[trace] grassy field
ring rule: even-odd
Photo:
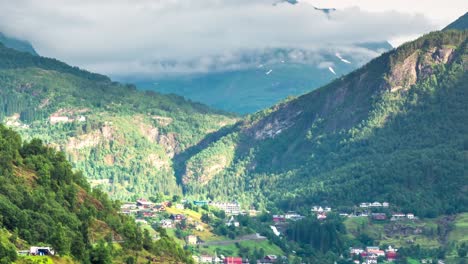
[[[468,213],[462,213],[456,217],[453,230],[450,232],[449,237],[449,241],[454,241],[459,242],[468,241]]]

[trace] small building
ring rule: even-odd
[[[200,257],[199,255],[198,262],[201,263],[213,263],[214,257],[209,255],[201,255]]]
[[[173,221],[169,219],[164,219],[160,221],[160,224],[162,228],[173,228]]]
[[[177,203],[175,206],[175,208],[179,210],[183,210],[184,209],[184,205],[180,203]]]
[[[415,218],[414,214],[410,213],[409,212],[406,216],[407,218],[411,220],[415,219]]]
[[[371,216],[373,220],[377,220],[381,221],[382,220],[386,220],[387,218],[386,214],[384,213],[372,213]]]
[[[403,219],[407,216],[405,214],[401,213],[393,213],[391,219],[391,221],[398,221]]]
[[[349,252],[350,252],[351,255],[361,255],[364,251],[364,249],[360,248],[350,248]]]
[[[170,216],[170,220],[171,219],[176,222],[179,222],[187,218],[182,214],[173,214]]]
[[[150,208],[153,204],[152,202],[145,200],[147,199],[141,198],[137,200],[137,206],[140,207],[146,208]]]
[[[390,204],[387,202],[383,202],[382,205],[384,207],[389,207]]]
[[[317,215],[317,219],[320,220],[325,220],[327,217],[325,213],[320,213],[318,214]]]
[[[226,226],[230,226],[239,227],[240,225],[240,224],[236,219],[235,221],[234,216],[230,216],[232,217],[226,222]]]
[[[241,264],[243,263],[242,258],[238,257],[226,257],[225,259],[224,257],[223,263],[226,264]]]
[[[273,215],[272,218],[275,223],[284,222],[286,221],[286,219],[284,215]]]
[[[359,207],[364,208],[368,208],[369,206],[369,204],[367,203],[361,203],[359,206]]]
[[[32,246],[29,251],[29,255],[36,256],[48,256],[55,255],[55,251],[50,247],[46,247]]]
[[[196,245],[198,242],[198,237],[194,235],[190,235],[185,238],[187,239],[185,239],[187,244],[190,245]]]
[[[196,206],[204,206],[209,204],[209,202],[207,201],[193,201],[193,204]]]
[[[370,207],[382,207],[382,204],[379,202],[374,202],[370,204]]]
[[[210,205],[224,211],[226,214],[233,215],[239,215],[241,212],[241,207],[239,203],[235,202],[211,202]]]
[[[136,218],[135,223],[145,224],[144,225],[148,224],[148,222],[146,220],[142,219],[137,219]]]

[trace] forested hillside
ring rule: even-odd
[[[76,169],[82,170],[93,186],[100,185],[115,198],[127,199],[135,195],[148,197],[161,193],[171,195],[181,193],[181,188],[177,185],[172,166],[172,156],[198,143],[203,137],[236,120],[233,116],[211,110],[203,105],[187,101],[178,96],[136,91],[134,86],[112,82],[108,77],[81,70],[56,60],[40,57],[10,49],[0,44],[0,117],[7,125],[16,129],[27,139],[36,137],[53,147],[64,151]]]
[[[443,29],[446,30],[464,30],[468,29],[468,12],[462,16],[452,23],[445,28]]]
[[[33,55],[38,55],[35,50],[29,42],[24,41],[9,37],[4,34],[0,32],[0,43],[2,43],[7,47],[23,52],[27,52]]]
[[[36,139],[23,143],[21,137],[15,132],[0,125],[0,263],[32,263],[16,255],[17,250],[29,249],[29,246],[51,245],[60,258],[68,259],[68,263],[138,263],[147,258],[156,260],[161,263],[191,263],[191,257],[162,231],[161,239],[155,242],[148,232],[144,232],[138,228],[133,219],[118,213],[120,206],[119,202],[112,202],[102,191],[92,190],[81,173],[72,171],[72,167],[63,154],[43,145],[41,141]]]
[[[466,164],[468,125],[468,112],[466,107],[468,100],[468,58],[467,47],[468,31],[445,31],[432,33],[404,45],[375,59],[360,69],[313,92],[284,102],[248,117],[223,137],[188,157],[180,173],[186,192],[200,198],[222,197],[261,207],[278,207],[290,209],[317,204],[339,205],[354,205],[364,201],[385,200],[422,216],[435,216],[439,214],[468,210]]]

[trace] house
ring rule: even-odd
[[[373,220],[386,220],[387,218],[385,213],[372,213],[371,216]]]
[[[210,205],[224,211],[226,214],[233,215],[237,215],[241,213],[241,208],[239,203],[235,202],[211,202]]]
[[[364,208],[370,207],[369,206],[369,204],[367,203],[361,203],[359,206],[359,207]]]
[[[383,202],[382,205],[384,207],[389,207],[389,203],[387,202]]]
[[[226,226],[230,226],[239,227],[239,225],[240,225],[238,221],[235,220],[233,216],[231,216],[231,218],[226,222]]]
[[[406,216],[407,218],[411,220],[415,219],[415,218],[414,214],[410,213],[409,212]]]
[[[257,264],[268,264],[275,263],[277,260],[277,256],[275,255],[268,255],[263,258],[264,259],[257,260]]]
[[[286,221],[286,219],[284,215],[273,215],[273,220],[275,223],[284,222]]]
[[[320,220],[325,220],[327,217],[325,213],[320,213],[318,214],[317,215],[317,219]]]
[[[182,210],[184,209],[184,205],[180,203],[178,203],[175,205],[176,209],[181,210]]]
[[[196,206],[204,206],[209,204],[208,201],[193,201],[193,204]]]
[[[364,249],[360,248],[350,248],[349,252],[350,252],[351,255],[361,255],[364,251]]]
[[[214,257],[209,255],[201,255],[200,257],[199,255],[198,262],[201,263],[213,263],[213,261]]]
[[[135,223],[140,223],[145,225],[149,223],[145,220],[143,219],[137,219],[136,218]]]
[[[397,249],[393,248],[390,245],[385,251],[386,255],[385,255],[388,261],[394,261],[397,257]]]
[[[376,255],[370,255],[366,257],[366,262],[364,263],[369,264],[377,264],[378,262],[378,256]]]
[[[173,221],[169,219],[164,219],[160,221],[160,224],[162,228],[173,228]]]
[[[179,222],[186,219],[186,217],[182,214],[173,214],[170,216],[170,220],[171,219],[175,222]]]
[[[370,204],[370,207],[382,207],[382,204],[379,202],[374,202]]]
[[[139,207],[146,208],[150,208],[153,204],[152,202],[145,200],[147,199],[141,198],[137,200],[137,206]]]
[[[136,203],[125,203],[121,205],[121,209],[135,209],[138,207],[134,204]]]
[[[46,247],[32,246],[29,251],[29,255],[38,256],[46,256],[55,255],[55,251],[50,247]]]
[[[290,211],[284,215],[285,219],[293,220],[294,221],[299,220],[304,218],[304,217],[294,212]]]
[[[324,210],[326,212],[331,212],[331,207],[325,207]]]
[[[391,221],[398,221],[403,219],[407,216],[405,214],[401,213],[393,213],[391,219]]]
[[[189,245],[196,245],[198,242],[198,237],[194,235],[188,235],[185,240],[187,241],[185,242]]]
[[[224,257],[223,263],[226,264],[241,264],[243,263],[242,258],[238,257],[226,257],[225,259]]]

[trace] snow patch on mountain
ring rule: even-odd
[[[333,73],[335,76],[336,74],[336,73],[332,67],[328,67],[329,71]]]
[[[269,75],[272,71],[272,69],[271,69],[264,74]]]
[[[338,58],[343,62],[349,64],[351,64],[351,62],[345,59],[338,53],[335,54],[337,58]]]

